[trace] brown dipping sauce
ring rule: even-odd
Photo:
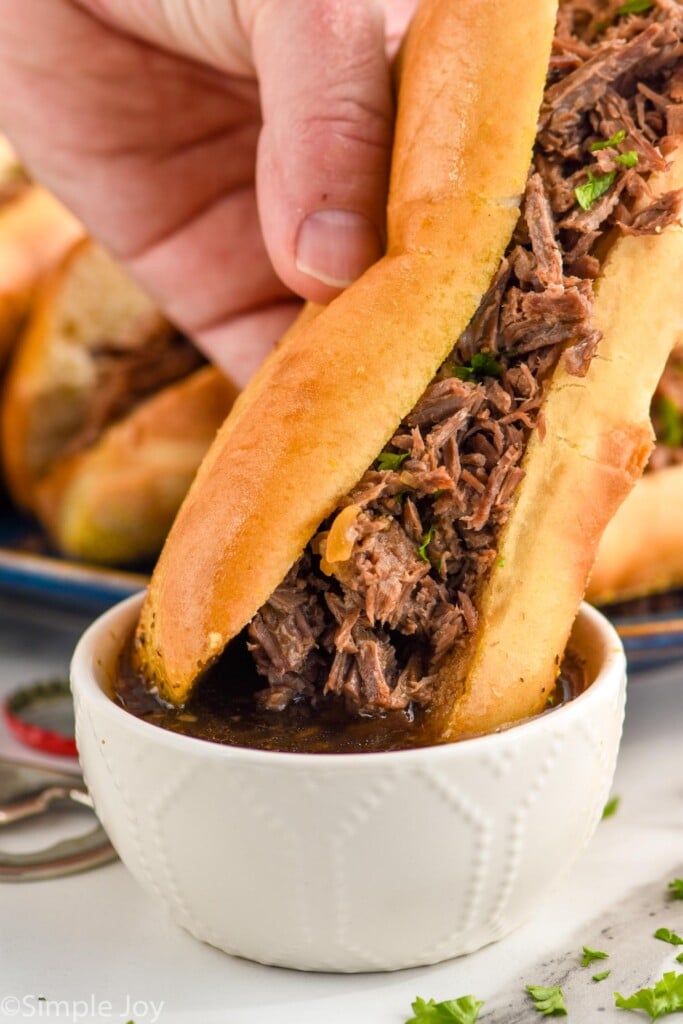
[[[315,709],[308,703],[293,703],[282,711],[266,711],[254,695],[264,688],[264,680],[258,676],[245,643],[233,643],[214,668],[209,671],[189,702],[182,708],[169,707],[147,690],[132,668],[130,641],[123,650],[112,695],[113,700],[136,717],[169,731],[225,745],[283,752],[300,752],[320,754],[392,751],[434,745],[428,713],[420,709],[388,712],[380,717],[360,717],[348,715],[342,699],[327,698]],[[587,681],[584,663],[570,652],[564,658],[555,689],[549,696],[548,711],[574,698],[586,688]]]

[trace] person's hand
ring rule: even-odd
[[[292,294],[326,302],[381,254],[393,114],[388,57],[401,35],[416,0],[140,0],[0,0],[0,121],[30,171],[65,202],[153,294],[170,317],[191,334],[207,354],[243,383],[290,321],[298,304]]]

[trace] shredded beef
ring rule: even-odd
[[[93,443],[106,427],[125,416],[130,410],[150,395],[182,378],[201,365],[203,360],[199,352],[189,341],[158,314],[153,313],[150,319],[136,325],[130,336],[111,341],[104,339],[90,350],[97,378],[97,385],[92,388],[90,401],[84,411],[81,430],[74,435],[64,453],[73,454]]]
[[[0,206],[3,206],[13,201],[27,191],[31,184],[30,179],[22,166],[17,163],[9,164],[0,169]]]
[[[535,151],[519,221],[507,252],[474,317],[412,411],[400,425],[383,453],[323,525],[291,572],[249,625],[249,639],[258,670],[269,682],[262,696],[266,706],[277,710],[292,700],[343,700],[351,713],[372,714],[430,704],[435,676],[443,657],[467,642],[477,627],[477,596],[498,559],[498,535],[509,517],[523,473],[522,458],[532,428],[545,435],[542,407],[547,382],[561,358],[567,373],[585,375],[600,338],[592,320],[593,282],[599,274],[605,233],[656,234],[680,218],[681,194],[671,193],[655,199],[648,188],[648,175],[666,168],[673,142],[666,134],[680,131],[683,106],[683,7],[678,0],[658,0],[643,14],[623,15],[622,0],[565,0],[561,4]],[[683,402],[683,355],[681,351],[666,373],[653,408],[661,442],[652,460],[683,460],[683,446],[673,447],[671,418],[661,414],[661,400]],[[329,531],[339,510],[350,505],[358,510],[349,533],[353,548],[346,562],[325,562]]]
[[[647,207],[630,218],[628,224],[620,221],[619,225],[625,233],[636,235],[658,233],[668,226],[679,222],[681,210],[683,206],[683,188],[668,193],[653,202]]]
[[[0,182],[0,207],[7,205],[19,197],[27,190],[28,186],[21,182],[14,181],[10,182]]]

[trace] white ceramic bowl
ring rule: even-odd
[[[620,641],[609,623],[594,609],[583,605],[574,633],[574,648],[586,659],[592,683],[579,698],[540,717],[500,733],[445,746],[375,754],[325,755],[278,753],[226,747],[165,731],[125,713],[104,694],[124,638],[129,634],[142,598],[134,596],[95,621],[79,642],[72,665],[78,744],[83,770],[99,816],[122,860],[142,886],[161,899],[174,919],[196,937],[233,954],[274,965],[324,971],[375,971],[429,964],[471,951],[498,939],[523,922],[575,860],[596,827],[609,792],[622,728],[625,693],[625,661]]]

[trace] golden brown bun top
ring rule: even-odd
[[[21,185],[17,190],[16,165],[0,162],[0,369],[4,364],[19,335],[33,299],[36,288],[45,275],[83,234],[83,227],[51,194],[34,184]]]
[[[426,0],[420,8],[405,44],[388,213],[388,254],[314,319],[295,327],[240,398],[203,464],[161,556],[141,617],[139,652],[143,668],[171,701],[183,702],[199,674],[252,617],[279,584],[321,522],[377,456],[402,418],[409,412],[474,313],[498,265],[516,222],[530,160],[556,14],[556,2],[541,0],[523,7],[511,0],[483,3],[479,0]]]
[[[52,463],[84,428],[94,389],[98,386],[98,374],[93,352],[99,345],[110,344],[122,350],[139,346],[151,331],[159,329],[165,322],[148,296],[103,249],[90,240],[83,240],[72,248],[42,289],[26,331],[20,342],[6,382],[2,411],[2,452],[8,484],[13,497],[19,504],[30,507],[35,483],[46,473]]]
[[[0,370],[3,368],[20,332],[31,303],[36,285],[46,272],[83,233],[83,229],[73,216],[51,195],[31,181],[6,137],[0,134]]]

